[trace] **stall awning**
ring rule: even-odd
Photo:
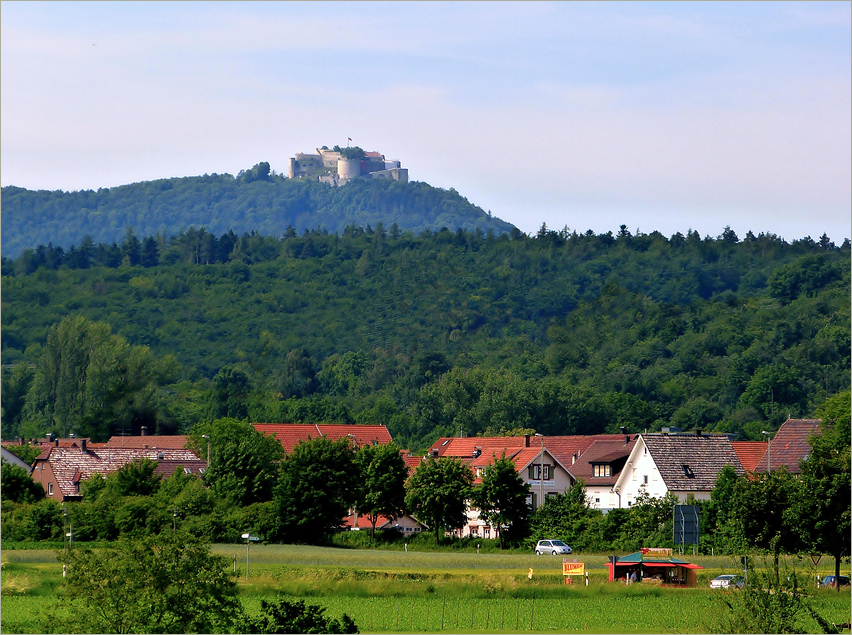
[[[673,567],[680,566],[672,563],[654,562],[641,562],[642,566],[649,567]]]

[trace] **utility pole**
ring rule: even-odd
[[[766,431],[762,431],[761,434],[767,436],[767,472],[771,472],[771,438],[772,432]]]

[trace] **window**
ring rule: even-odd
[[[600,498],[598,497],[595,498],[595,503],[598,504],[600,504]]]
[[[53,483],[49,483],[48,486],[48,495],[52,496],[53,494]]]
[[[187,474],[191,474],[191,470],[188,468],[184,468],[184,473]]]
[[[610,464],[593,464],[593,477],[611,477],[611,468]]]
[[[545,465],[543,466],[544,474],[544,480],[549,480],[551,477],[550,473],[551,467],[550,465]]]
[[[647,475],[643,475],[643,484],[646,485],[648,484],[648,477]]]

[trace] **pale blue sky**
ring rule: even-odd
[[[456,190],[476,204],[532,234],[541,226],[605,232],[625,224],[633,231],[673,233],[690,229],[715,237],[729,224],[741,237],[747,231],[776,233],[789,240],[826,233],[837,243],[850,236],[852,175],[852,14],[850,2],[567,2],[378,2],[175,2],[4,2],[0,3],[0,179],[3,184],[38,189],[94,189],[165,177],[240,171],[264,160],[286,173],[288,156],[324,145],[353,143],[402,161],[413,179]]]

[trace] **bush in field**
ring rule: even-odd
[[[304,633],[308,634],[321,633],[338,634],[359,632],[357,626],[345,612],[340,620],[324,616],[325,609],[319,606],[306,604],[301,600],[288,601],[284,599],[272,602],[261,600],[261,614],[256,617],[246,617],[239,632],[264,634],[273,633]]]
[[[73,548],[67,558],[68,574],[63,586],[63,604],[46,617],[44,632],[112,633],[157,633],[226,632],[238,618],[241,608],[236,596],[236,585],[227,561],[223,557],[210,555],[207,544],[182,534],[176,535],[163,534],[139,539],[120,539],[112,547],[96,552],[86,549]],[[60,610],[71,617],[58,618]]]
[[[760,570],[750,569],[747,576],[746,586],[742,589],[724,593],[720,598],[725,610],[722,616],[719,632],[730,633],[804,633],[809,631],[803,621],[808,616],[812,616],[825,632],[837,632],[827,622],[818,615],[810,604],[808,591],[804,583],[807,578],[800,578],[794,570],[778,570],[774,568]]]

